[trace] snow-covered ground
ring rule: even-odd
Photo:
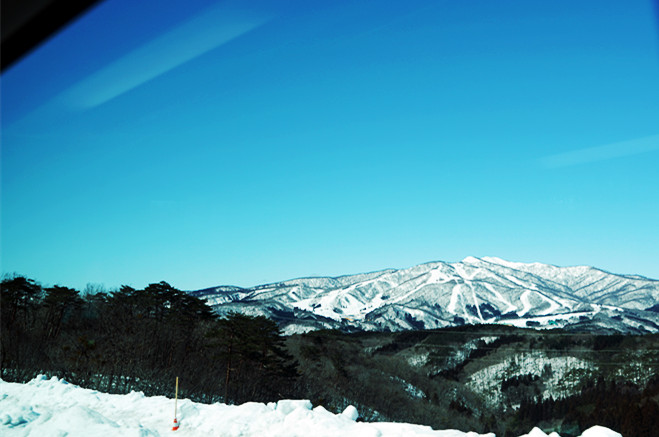
[[[322,437],[326,436],[383,437],[470,437],[485,436],[494,437],[493,433],[481,434],[451,430],[436,431],[426,426],[398,423],[373,423],[357,422],[358,412],[354,407],[348,407],[342,414],[334,414],[319,406],[314,409],[308,400],[284,400],[271,404],[251,403],[235,406],[220,404],[207,405],[185,400],[178,400],[178,420],[180,427],[176,432],[172,430],[174,414],[174,400],[162,396],[148,397],[135,392],[125,395],[114,395],[81,388],[58,379],[40,376],[26,384],[8,383],[0,380],[0,434],[5,437],[20,436],[48,437],[103,436],[141,437],[154,436],[218,436],[264,437],[269,436],[291,437],[304,436]],[[617,433],[601,427],[593,427],[583,433],[582,437],[622,437]],[[547,437],[545,433],[535,427],[526,437]]]

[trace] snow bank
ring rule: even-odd
[[[398,423],[370,423],[356,422],[358,411],[351,405],[342,414],[333,414],[321,406],[314,408],[308,400],[283,400],[271,404],[249,403],[238,406],[195,403],[189,400],[178,400],[179,431],[173,431],[174,400],[159,396],[147,397],[140,393],[133,392],[127,395],[114,395],[81,388],[58,379],[40,376],[26,384],[8,383],[0,380],[0,434],[6,437],[105,436],[139,437],[160,436],[200,437],[210,435],[220,437],[238,436],[245,437],[296,437],[300,436],[329,437],[343,436],[366,437],[494,437],[493,433],[481,434],[451,430],[438,431],[426,426]],[[603,427],[594,427],[584,432],[583,437],[621,437],[616,433]],[[538,428],[532,430],[528,437],[546,437]]]
[[[621,434],[604,427],[598,426],[594,426],[583,432],[583,434],[579,437],[622,437]],[[538,428],[533,428],[529,433],[519,437],[561,437],[558,433],[554,432],[547,434]]]
[[[552,432],[552,433],[548,435],[538,428],[536,427],[531,430],[531,432],[525,435],[519,437],[559,437],[559,436],[556,432]]]
[[[583,432],[582,437],[623,437],[618,433],[613,431],[607,428],[599,426],[595,426]]]

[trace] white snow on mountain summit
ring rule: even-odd
[[[470,256],[459,262],[431,262],[404,269],[391,269],[348,276],[302,278],[243,289],[222,287],[192,292],[206,299],[218,312],[237,311],[270,316],[295,327],[306,326],[312,329],[320,327],[336,327],[336,323],[352,325],[360,329],[401,329],[436,328],[465,323],[540,323],[573,323],[584,317],[619,318],[619,327],[657,332],[659,328],[657,313],[645,311],[659,303],[659,281],[638,276],[613,274],[590,266],[560,267],[545,264],[512,262],[493,257],[478,258]],[[624,321],[620,311],[632,312]]]
[[[179,399],[177,413],[179,429],[173,432],[174,400],[161,396],[147,397],[140,393],[132,392],[126,395],[113,395],[78,387],[61,380],[40,376],[26,384],[9,383],[0,380],[0,434],[7,437],[38,437],[61,436],[76,437],[120,435],[126,437],[154,437],[167,435],[193,437],[201,436],[234,437],[306,437],[311,435],[322,437],[494,437],[493,433],[482,434],[452,430],[434,430],[427,426],[400,423],[358,422],[358,411],[350,405],[342,414],[333,414],[321,406],[313,408],[309,400],[283,400],[271,404],[249,403],[237,406],[221,404],[202,404]],[[584,431],[581,437],[622,437],[617,433],[604,427],[596,426]],[[548,437],[541,429],[535,428],[524,437]],[[555,432],[550,437],[560,437]]]

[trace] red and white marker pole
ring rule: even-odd
[[[175,407],[174,420],[173,424],[172,431],[175,431],[179,429],[179,424],[177,420],[177,406],[178,386],[178,377],[176,377],[175,399]]]

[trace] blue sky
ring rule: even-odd
[[[66,29],[2,75],[2,173],[1,272],[23,274],[42,282],[82,288],[88,283],[141,286],[164,279],[182,290],[225,284],[246,286],[310,275],[343,275],[392,267],[401,268],[433,260],[458,261],[469,255],[562,265],[590,264],[613,272],[659,277],[659,31],[652,1],[331,1],[146,1],[110,0]]]

